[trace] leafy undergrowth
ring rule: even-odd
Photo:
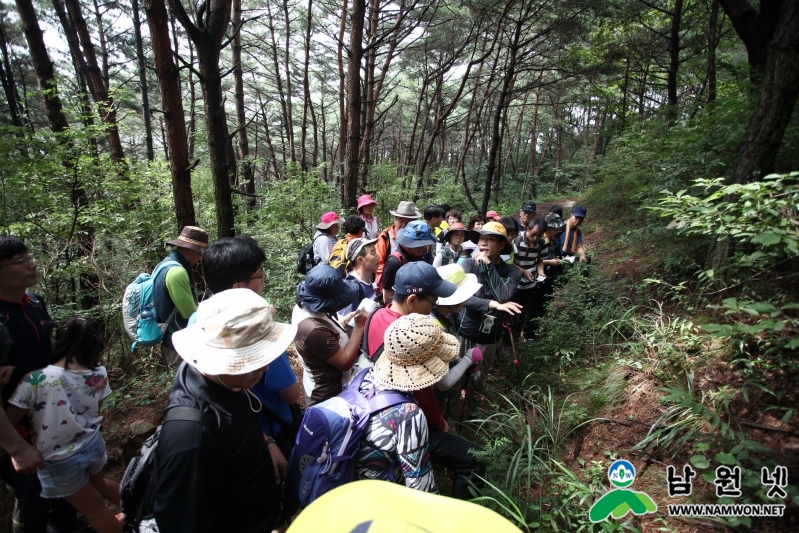
[[[716,329],[708,323],[723,322],[732,302],[694,298],[685,287],[653,282],[674,270],[678,256],[691,265],[691,244],[664,238],[651,242],[652,235],[613,225],[612,215],[586,227],[586,244],[593,252],[592,266],[571,273],[569,283],[556,294],[542,328],[545,337],[532,349],[519,348],[520,369],[507,360],[489,379],[491,405],[484,420],[464,429],[487,445],[487,487],[478,501],[497,510],[526,530],[579,531],[796,531],[799,527],[799,492],[794,481],[789,482],[787,499],[769,499],[760,479],[762,467],[788,466],[789,481],[799,476],[799,424],[794,414],[799,401],[796,375],[788,363],[778,365],[770,358],[764,335],[735,342],[728,330],[747,321],[726,320],[732,327]],[[591,524],[588,508],[610,488],[606,471],[614,459],[627,459],[637,468],[634,490],[646,492],[659,505],[656,513]],[[681,518],[669,516],[666,505],[683,503],[786,503],[785,515],[780,518]],[[714,481],[716,466],[742,468],[742,496],[718,498]],[[680,474],[685,464],[696,469],[691,496],[668,496],[666,467],[673,465]],[[751,312],[749,322],[757,325],[778,309],[760,307]]]

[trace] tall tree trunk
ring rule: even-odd
[[[287,119],[288,124],[287,135],[289,146],[291,161],[297,162],[294,131],[293,115],[292,92],[291,67],[290,38],[291,34],[290,25],[289,0],[283,0],[283,8],[285,20],[285,36],[284,61],[286,89],[286,93],[285,97],[286,101]]]
[[[285,145],[285,139],[289,136],[293,126],[290,119],[290,112],[286,102],[285,92],[283,88],[283,84],[281,72],[279,65],[277,42],[273,16],[271,13],[270,3],[267,2],[268,25],[270,32],[271,40],[269,48],[272,50],[272,60],[274,68],[278,96],[282,111],[283,127],[281,137],[281,141],[283,145],[282,154],[284,169],[286,168],[287,152]]]
[[[203,92],[207,139],[214,192],[217,220],[217,236],[221,238],[235,235],[235,221],[230,181],[228,152],[230,143],[222,93],[219,63],[221,44],[230,21],[232,0],[210,0],[197,26],[191,21],[180,0],[169,0],[170,9],[186,31],[196,48]]]
[[[708,48],[708,65],[707,69],[708,89],[708,103],[714,102],[717,94],[716,79],[716,54],[717,36],[718,22],[719,0],[711,0],[711,9],[709,23]]]
[[[484,213],[487,212],[490,198],[492,183],[497,166],[497,160],[502,140],[500,133],[501,122],[504,112],[509,100],[510,93],[509,89],[512,81],[515,77],[516,59],[522,27],[522,20],[518,19],[509,49],[509,54],[505,74],[499,94],[493,118],[491,142],[492,141],[489,153],[489,160],[486,171],[486,183],[480,212]]]
[[[5,29],[5,23],[4,16],[0,16],[0,48],[2,51],[2,72],[3,70],[2,82],[11,117],[12,125],[19,127],[23,126],[20,114],[21,110],[17,93],[16,84],[14,75],[9,58],[7,39]]]
[[[763,77],[766,69],[770,43],[778,25],[783,6],[794,4],[796,0],[760,0],[759,5],[759,12],[746,0],[719,0],[720,5],[728,16],[736,32],[743,42],[746,49],[750,68],[750,80],[755,84],[759,84]]]
[[[163,118],[165,122],[164,143],[166,157],[169,161],[178,230],[188,225],[197,226],[192,195],[190,163],[180,84],[179,71],[174,61],[164,0],[145,0],[145,8],[153,52],[155,70],[158,78]]]
[[[674,10],[672,14],[672,19],[670,35],[670,47],[669,51],[670,59],[669,68],[667,78],[667,99],[669,107],[670,122],[673,124],[677,117],[678,111],[677,78],[680,60],[680,30],[683,7],[683,0],[675,0]]]
[[[189,81],[188,79],[190,104],[188,133],[189,153],[189,161],[194,160],[196,140],[196,132],[197,116],[196,107],[197,97],[195,83],[194,68],[189,68]],[[190,54],[189,65],[194,66],[194,44],[189,40],[189,48]],[[178,78],[178,87],[180,90],[180,81]]]
[[[98,64],[96,55],[86,21],[83,16],[78,0],[66,0],[66,6],[79,38],[88,69],[88,80],[94,89],[97,104],[103,121],[107,126],[109,146],[113,160],[118,163],[123,162],[125,157],[116,121],[116,112],[115,105],[108,93],[108,88],[104,79],[103,73]]]
[[[341,21],[337,46],[337,60],[339,76],[339,96],[338,100],[339,108],[339,146],[338,152],[339,174],[343,187],[343,183],[345,172],[345,165],[347,134],[346,90],[346,78],[343,57],[344,39],[347,23],[348,0],[343,0]]]
[[[53,65],[48,55],[36,13],[31,0],[15,0],[23,32],[27,41],[31,60],[39,83],[43,100],[51,130],[56,133],[61,133],[68,129],[69,125],[66,117],[63,113],[55,77]]]
[[[347,167],[341,190],[341,200],[343,208],[354,208],[356,204],[356,198],[359,170],[359,156],[361,125],[361,102],[360,71],[362,55],[362,46],[365,10],[365,0],[353,0],[352,5],[350,40],[350,48],[348,58],[347,83],[347,116],[348,120],[347,129],[348,133],[346,149]]]
[[[732,183],[745,183],[759,179],[773,170],[775,161],[799,94],[799,0],[785,0],[778,27],[768,48],[768,58],[761,88],[761,93],[735,159],[736,164],[731,177]]]
[[[307,128],[309,107],[311,106],[310,84],[309,77],[310,41],[312,22],[312,18],[313,0],[308,0],[306,28],[305,28],[303,73],[303,108],[301,122],[301,147],[300,151],[301,159],[301,168],[303,171],[307,170],[306,151]]]
[[[145,133],[146,153],[146,159],[153,162],[154,158],[151,118],[149,99],[149,92],[147,78],[147,67],[143,47],[139,9],[139,0],[131,0],[134,26],[134,34],[139,76],[139,81],[142,103]]]
[[[232,24],[236,32],[233,39],[232,48],[235,90],[234,94],[237,122],[237,135],[239,157],[241,163],[241,174],[245,192],[251,195],[255,195],[255,178],[254,167],[250,158],[249,142],[247,132],[244,99],[243,69],[241,62],[241,34],[240,27],[242,23],[242,13],[241,0],[233,0],[233,11]],[[250,196],[247,201],[250,208],[255,208],[255,196]]]

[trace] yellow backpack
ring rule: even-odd
[[[348,261],[346,259],[346,250],[348,242],[345,237],[338,240],[331,251],[331,254],[329,260],[329,265],[334,268],[335,268],[344,275],[346,275],[346,269]]]

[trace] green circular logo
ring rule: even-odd
[[[623,488],[632,484],[635,479],[635,469],[631,463],[625,460],[616,460],[610,465],[608,472],[608,478],[613,485],[619,488]]]

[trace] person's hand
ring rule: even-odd
[[[38,469],[45,469],[45,461],[41,452],[35,447],[26,443],[19,451],[10,454],[12,458],[12,463],[15,470],[20,473],[27,474],[36,474]]]
[[[482,351],[479,347],[475,347],[472,351],[471,356],[471,360],[473,364],[479,364],[483,359],[483,355]]]
[[[4,387],[9,381],[12,373],[15,367],[8,365],[0,367],[0,388]]]
[[[512,315],[521,313],[523,307],[519,304],[515,302],[509,301],[509,302],[498,304],[495,309],[499,311],[508,313]]]
[[[445,426],[443,431],[447,433],[449,432],[450,428],[449,424],[444,419],[444,424]]]
[[[473,258],[476,262],[480,263],[485,265],[490,263],[487,253],[481,251],[474,255]]]
[[[368,317],[368,315],[364,309],[359,309],[354,316],[355,324],[355,328],[362,328],[364,327]]]
[[[584,255],[580,255],[579,257],[579,261],[581,262],[585,262],[586,260],[586,256]]]
[[[350,320],[358,314],[358,310],[355,310],[345,315],[339,319],[339,324],[344,328],[348,327],[349,324],[348,324]]]
[[[268,448],[273,464],[276,484],[279,486],[285,477],[287,466],[287,461],[280,449],[275,443],[269,443]]]
[[[533,273],[527,270],[522,269],[522,273],[523,277],[529,281],[534,281],[535,277]]]

